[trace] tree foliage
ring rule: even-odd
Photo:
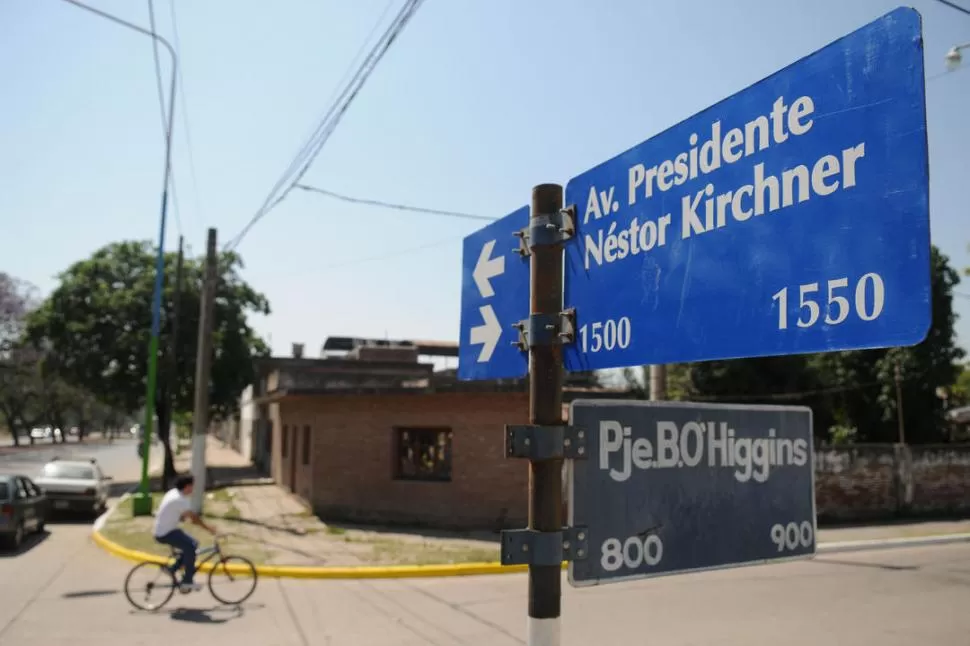
[[[668,394],[671,399],[749,403],[805,404],[813,409],[816,437],[824,441],[896,442],[898,437],[896,374],[898,368],[906,442],[917,443],[946,441],[947,435],[943,416],[945,403],[938,389],[951,389],[966,369],[960,364],[966,353],[956,343],[953,289],[961,280],[945,255],[933,246],[931,255],[932,271],[932,325],[924,341],[912,347],[702,362],[668,367]]]
[[[35,291],[31,285],[0,272],[0,413],[16,445],[26,435],[32,444],[34,440],[30,430],[41,423],[61,431],[61,435],[53,434],[53,441],[64,441],[69,426],[78,426],[78,439],[83,441],[86,432],[95,424],[102,429],[113,428],[124,420],[115,411],[98,400],[84,388],[71,386],[61,379],[54,368],[57,359],[48,349],[29,342],[25,335],[29,315],[36,306]]]
[[[59,276],[60,284],[28,319],[28,335],[33,343],[48,347],[57,358],[56,374],[70,385],[86,388],[115,408],[134,413],[145,405],[152,299],[154,288],[156,254],[151,242],[126,241],[107,245],[88,258],[75,263]],[[169,437],[171,411],[186,412],[193,409],[197,341],[205,258],[184,258],[183,287],[179,296],[178,338],[172,338],[177,291],[174,278],[178,255],[169,252],[164,259],[166,281],[163,288],[158,365],[158,384],[154,406],[158,416],[158,435],[165,449],[165,479],[175,473]],[[269,314],[268,301],[240,278],[241,258],[234,253],[222,253],[219,258],[213,331],[213,355],[210,385],[210,417],[225,417],[237,409],[239,392],[254,379],[253,358],[269,353],[266,345],[249,326],[247,318],[250,313]]]

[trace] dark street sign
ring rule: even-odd
[[[811,410],[803,407],[632,401],[576,400],[570,406],[570,424],[588,432],[587,459],[569,461],[569,527],[585,528],[589,554],[569,564],[569,582],[575,587],[687,572],[811,557],[816,551],[816,532]]]

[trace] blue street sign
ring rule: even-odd
[[[816,551],[816,525],[811,409],[799,407],[726,405],[668,402],[577,400],[570,405],[570,425],[587,430],[587,459],[568,461],[569,526],[586,534],[588,555],[569,564],[569,582],[577,587],[687,572],[812,557]]]
[[[519,240],[514,234],[528,226],[530,208],[526,206],[466,237],[463,243],[463,262],[458,378],[464,380],[478,380],[524,377],[528,370],[528,354],[512,344],[518,339],[518,331],[511,326],[529,317],[530,259],[518,253]]]
[[[577,340],[563,348],[567,370],[580,371],[627,366],[911,345],[924,340],[931,322],[928,166],[921,18],[915,10],[902,7],[568,182],[565,203],[576,207],[577,236],[566,244],[564,304],[577,310]]]

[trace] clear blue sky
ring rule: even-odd
[[[891,0],[613,0],[594,3],[580,0],[427,0],[371,78],[304,181],[356,196],[501,216],[527,203],[533,184],[566,180],[897,7]],[[2,269],[50,291],[56,273],[106,243],[121,239],[156,239],[162,165],[163,141],[150,41],[59,0],[3,0],[0,4],[0,200]],[[253,0],[176,0],[182,71],[195,171],[191,172],[183,108],[179,102],[174,165],[182,231],[194,253],[204,252],[206,227],[218,227],[221,246],[245,225],[317,121],[388,0],[289,0],[272,4]],[[241,246],[247,280],[269,297],[274,314],[255,322],[277,353],[288,353],[291,342],[305,342],[312,357],[329,334],[458,340],[461,238],[481,223],[351,205],[297,191],[252,230]],[[946,50],[970,39],[970,17],[931,0],[913,1],[924,17],[933,239],[959,268],[969,264],[966,186],[970,178],[970,71],[942,75]],[[89,0],[94,6],[148,26],[146,0]],[[970,299],[957,298],[961,342],[970,346]],[[160,34],[171,37],[170,0],[155,0]],[[179,231],[172,213],[165,246],[175,248]]]

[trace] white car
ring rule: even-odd
[[[34,479],[34,483],[43,489],[51,511],[75,511],[96,514],[101,514],[106,508],[109,495],[109,488],[107,484],[112,478],[103,474],[96,460],[64,460],[55,458],[44,466],[41,475]]]

